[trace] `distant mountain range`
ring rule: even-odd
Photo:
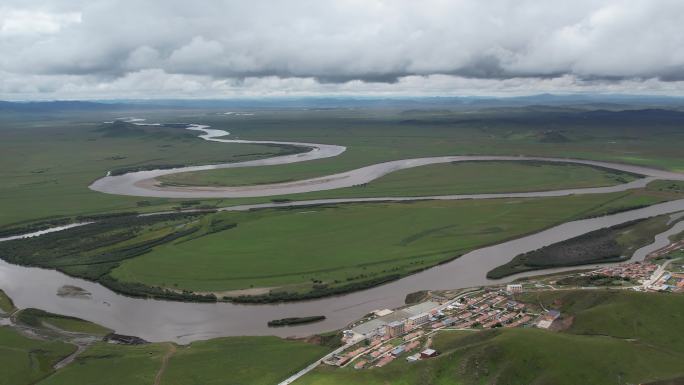
[[[140,108],[129,104],[115,103],[107,103],[84,101],[42,101],[20,102],[16,102],[0,101],[0,112],[8,111],[15,112],[49,112],[72,111],[88,111],[126,109],[133,107]]]
[[[122,100],[92,101],[32,101],[20,102],[0,101],[0,111],[30,112],[84,111],[138,109],[176,109],[180,108],[201,109],[272,109],[289,108],[312,109],[367,108],[410,109],[446,109],[455,110],[506,107],[541,106],[570,106],[593,109],[620,109],[632,107],[653,107],[658,106],[684,108],[684,98],[678,97],[654,96],[582,94],[567,95],[540,94],[527,96],[509,97],[431,97],[397,98],[349,97],[269,98],[235,99],[212,99],[200,100],[194,99]]]

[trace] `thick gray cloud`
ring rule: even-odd
[[[421,1],[325,0],[179,1],[92,0],[87,1],[4,0],[0,8],[0,98],[27,97],[40,94],[69,97],[209,95],[339,93],[449,93],[485,91],[494,92],[532,92],[554,86],[549,91],[603,90],[677,93],[684,78],[684,2],[680,0],[531,1],[521,0],[439,0]]]

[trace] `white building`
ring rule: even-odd
[[[408,322],[409,326],[414,327],[415,327],[424,323],[428,322],[430,318],[430,314],[428,313],[422,313],[408,318]]]

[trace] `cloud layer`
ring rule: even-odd
[[[63,97],[136,97],[337,94],[430,94],[564,92],[585,91],[681,93],[684,79],[684,2],[678,0],[538,1],[468,0],[392,1],[356,0],[333,1],[309,0],[201,1],[160,0],[156,1],[101,0],[79,1],[5,0],[0,7],[0,98]]]

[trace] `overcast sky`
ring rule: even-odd
[[[584,1],[466,0],[402,1],[346,0],[342,1],[258,0],[230,1],[146,0],[1,0],[0,5],[0,99],[157,98],[197,98],[326,95],[379,96],[446,95],[511,95],[544,93],[592,92],[684,95],[684,0]]]

